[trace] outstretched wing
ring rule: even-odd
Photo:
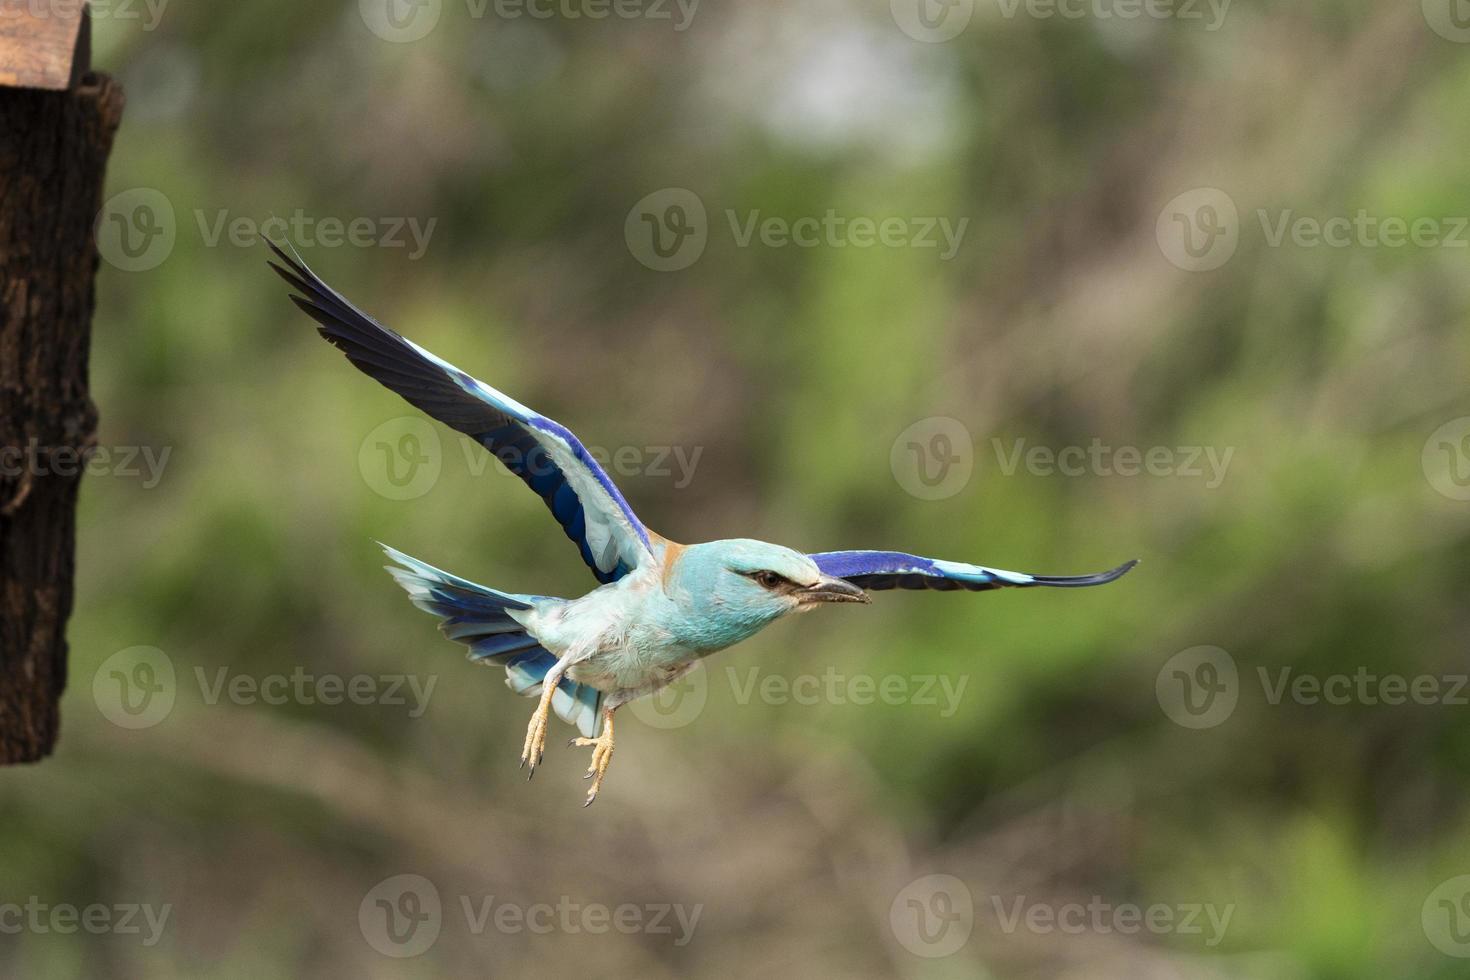
[[[608,475],[570,430],[522,405],[376,322],[323,282],[303,262],[268,243],[284,266],[269,263],[300,295],[292,295],[293,302],[316,321],[323,337],[342,350],[355,366],[436,419],[477,440],[542,498],[601,583],[613,582],[651,558],[649,535]]]
[[[844,579],[866,590],[917,589],[982,591],[1007,587],[1081,587],[1099,585],[1114,581],[1129,571],[1138,561],[1133,560],[1107,572],[1073,577],[1039,576],[970,564],[931,559],[899,552],[875,551],[841,551],[809,555],[823,573]]]

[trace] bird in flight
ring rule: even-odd
[[[291,300],[318,324],[319,333],[364,372],[427,414],[480,443],[544,501],[600,585],[576,599],[506,592],[476,584],[384,546],[394,565],[386,567],[419,608],[442,618],[441,631],[468,646],[471,661],[504,667],[511,690],[537,699],[520,758],[533,774],[543,754],[551,712],[581,731],[571,744],[592,749],[586,805],[596,799],[613,754],[615,713],[620,706],[672,684],[706,657],[748,638],[779,618],[828,603],[870,603],[867,590],[915,589],[982,591],[1008,587],[1083,587],[1113,582],[1134,566],[1135,560],[1103,573],[1070,577],[1039,576],[889,551],[854,550],[809,554],[757,540],[733,539],[686,545],[665,538],[643,525],[602,467],[572,432],[381,325],[323,282],[294,254],[268,243],[281,264],[268,263],[296,291]]]

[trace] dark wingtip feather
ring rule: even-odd
[[[1139,559],[1132,559],[1109,571],[1083,576],[1033,576],[1034,584],[1055,587],[1085,587],[1106,584],[1119,579],[1139,563]]]
[[[289,256],[279,243],[267,237],[263,238],[270,250],[283,262],[299,274],[306,271],[298,253],[288,240],[284,245],[291,250]]]

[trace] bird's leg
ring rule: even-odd
[[[613,717],[616,705],[605,707],[603,733],[597,738],[578,737],[572,740],[571,744],[580,747],[593,747],[592,759],[585,778],[594,779],[584,806],[590,805],[596,798],[613,753],[614,746]]]
[[[531,718],[523,747],[521,762],[522,768],[529,763],[530,771],[528,778],[532,777],[544,753],[552,697],[569,660],[565,658],[557,663],[545,676],[542,683],[542,690],[537,707]]]

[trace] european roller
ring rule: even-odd
[[[614,715],[621,706],[673,683],[707,657],[748,638],[780,618],[824,605],[869,603],[868,590],[915,589],[983,591],[1007,587],[1083,587],[1113,582],[1137,563],[1131,561],[1105,573],[1068,577],[1033,575],[891,551],[853,550],[808,554],[763,541],[733,538],[685,546],[644,526],[602,467],[572,432],[381,325],[324,283],[303,262],[270,244],[281,264],[269,263],[298,294],[290,297],[355,366],[429,415],[481,444],[544,501],[600,585],[574,599],[501,591],[471,582],[384,546],[393,565],[385,566],[418,607],[440,618],[444,635],[467,645],[471,661],[505,668],[507,685],[518,694],[538,699],[523,744],[520,763],[533,773],[542,758],[551,712],[581,731],[571,744],[592,749],[587,805],[597,797],[614,751]]]

